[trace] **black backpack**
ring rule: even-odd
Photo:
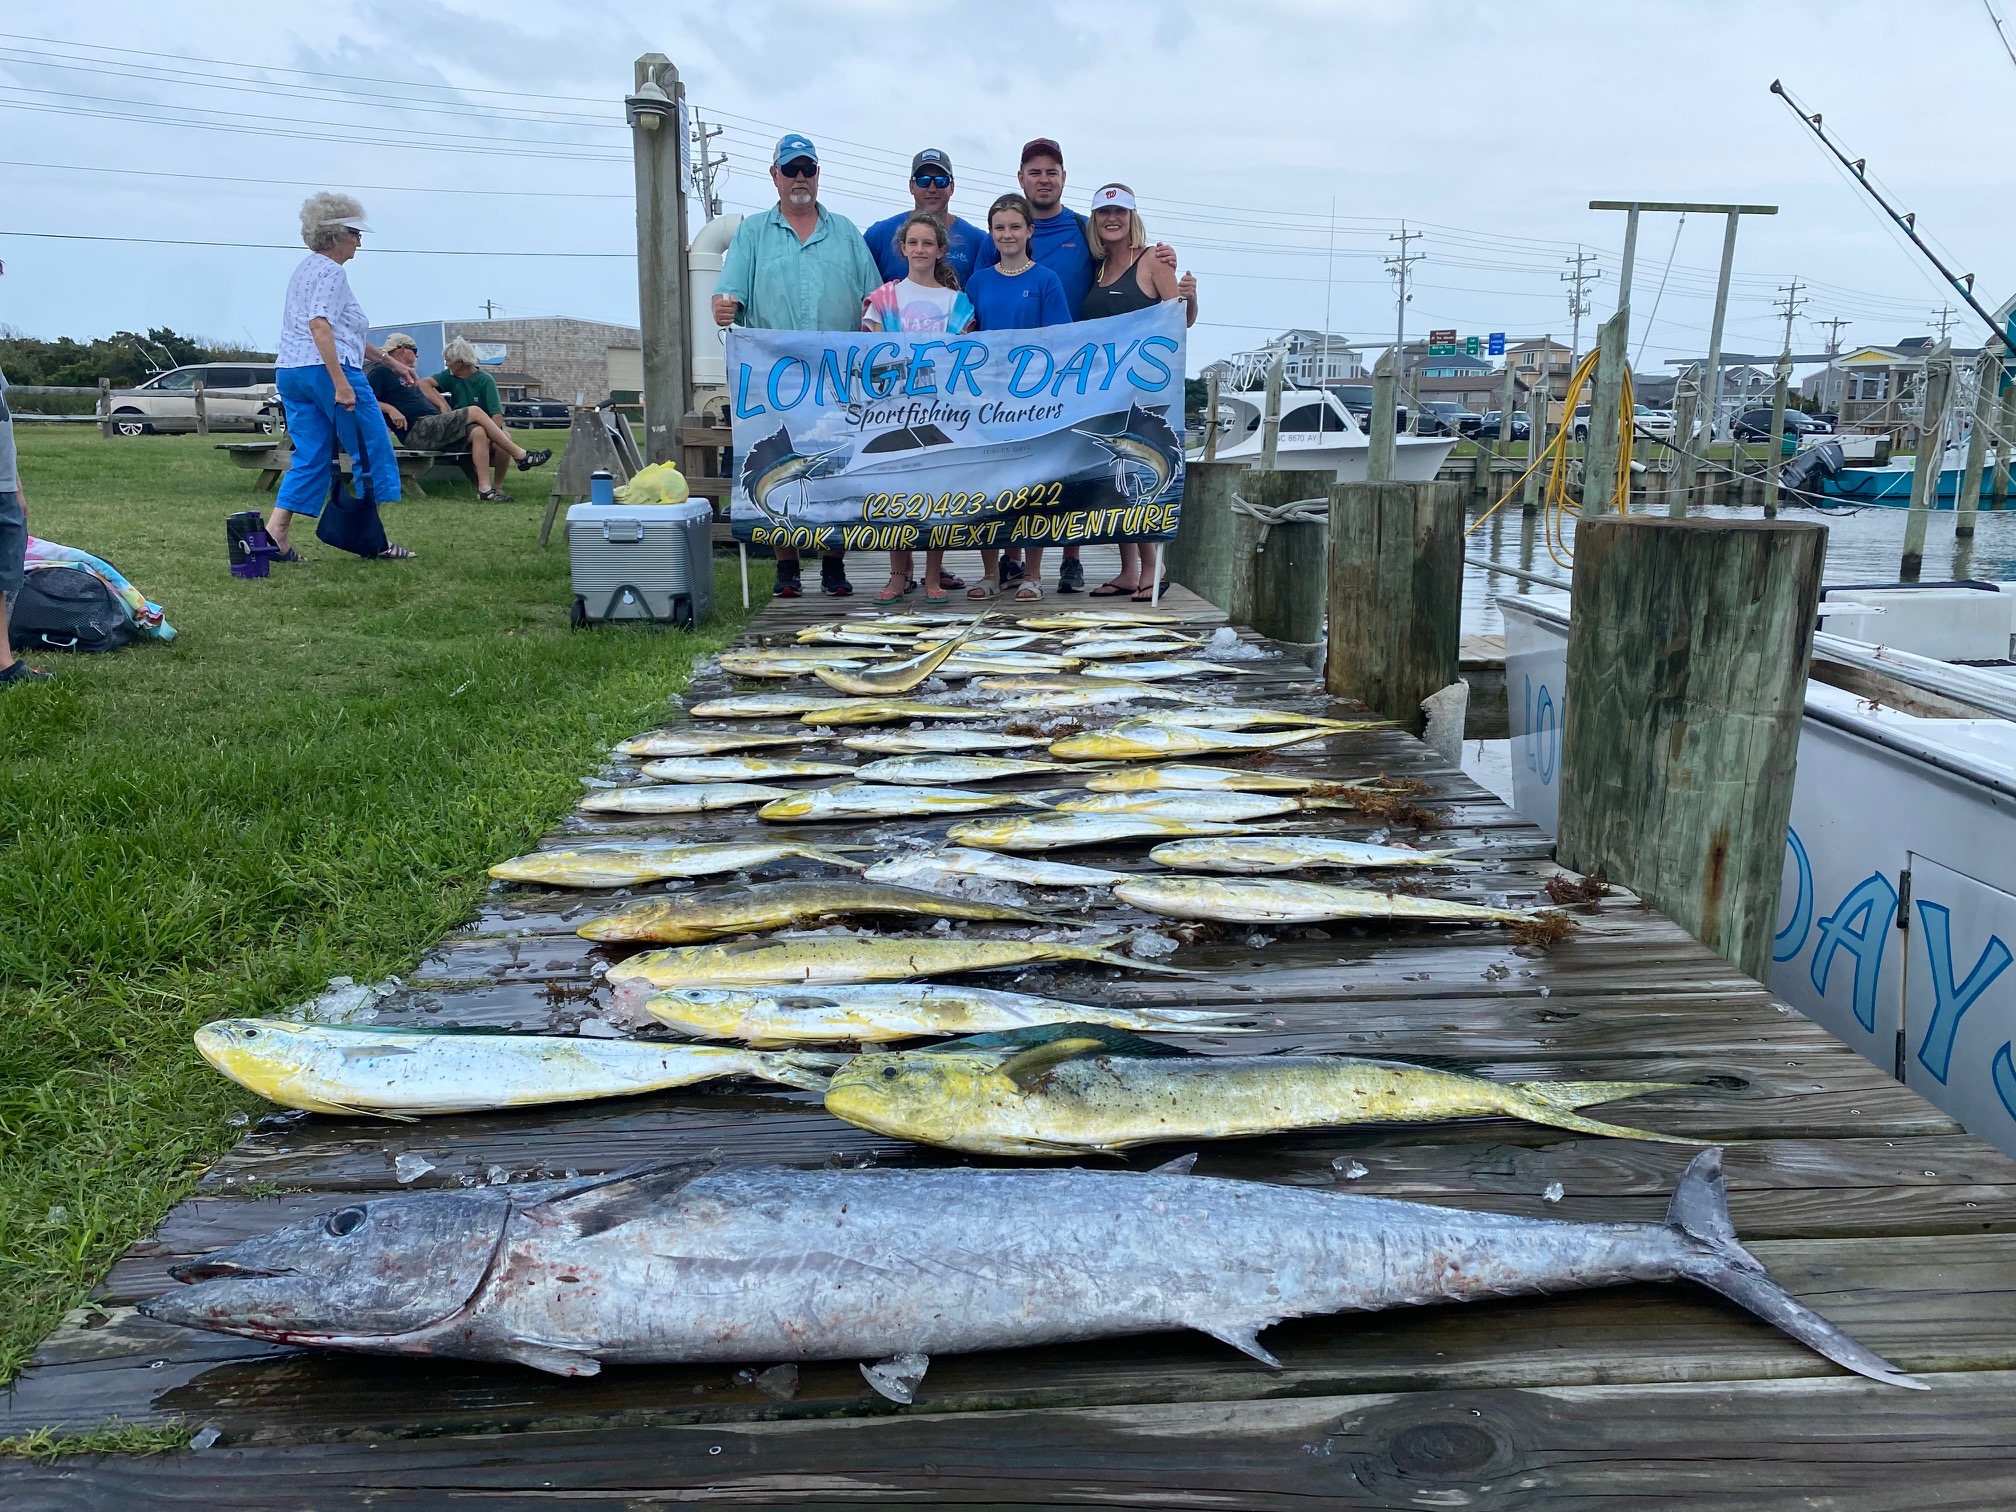
[[[89,652],[115,651],[133,642],[138,634],[125,603],[95,575],[74,567],[55,565],[30,568],[25,574],[21,593],[9,600],[9,642],[15,651],[55,650]]]

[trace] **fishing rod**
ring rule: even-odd
[[[2000,340],[2012,357],[2016,357],[2016,340],[1973,295],[1974,274],[1955,275],[1917,233],[1914,213],[1898,211],[1866,177],[1866,159],[1851,159],[1826,135],[1820,113],[1809,113],[1793,98],[1780,81],[1774,79],[1769,90],[1781,98],[1835,158],[1854,175],[1855,180],[1907,235],[1912,243],[1952,286],[1969,307]]]

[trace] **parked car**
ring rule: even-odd
[[[550,399],[520,399],[503,401],[503,417],[507,427],[533,429],[545,428],[568,428],[571,424],[571,407],[564,402]]]
[[[114,391],[111,397],[114,430],[124,437],[163,432],[193,431],[196,427],[195,382],[202,378],[207,424],[216,429],[249,429],[268,434],[284,429],[284,413],[278,397],[274,364],[213,363],[188,365],[153,376],[135,388]]]
[[[1452,401],[1424,401],[1416,423],[1416,434],[1429,436],[1466,435],[1472,433],[1482,417]]]
[[[1334,384],[1330,387],[1360,426],[1370,431],[1372,384]],[[1396,433],[1406,432],[1410,414],[1405,404],[1396,404],[1395,413]]]
[[[1500,438],[1501,422],[1501,411],[1494,410],[1485,413],[1472,433],[1474,440],[1496,440]],[[1512,417],[1512,440],[1530,440],[1531,428],[1529,412],[1515,411]]]
[[[1772,409],[1766,406],[1747,410],[1738,415],[1732,425],[1733,439],[1745,442],[1769,441],[1772,433]],[[1788,408],[1784,415],[1785,432],[1788,436],[1799,437],[1829,433],[1830,428],[1823,422],[1802,412]]]
[[[1642,404],[1634,406],[1634,429],[1636,434],[1670,441],[1674,434],[1675,420],[1671,411],[1658,410]],[[1572,429],[1573,439],[1579,443],[1587,443],[1591,406],[1583,405],[1576,408]]]

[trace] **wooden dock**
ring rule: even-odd
[[[1727,1145],[1731,1203],[1738,1232],[1789,1289],[1933,1387],[1914,1393],[1851,1376],[1706,1291],[1679,1284],[1285,1323],[1266,1334],[1279,1372],[1195,1333],[937,1359],[908,1409],[876,1396],[850,1361],[807,1365],[790,1400],[765,1395],[749,1367],[614,1368],[579,1381],[504,1365],[324,1355],[156,1325],[133,1312],[180,1260],[369,1194],[595,1173],[684,1155],[791,1164],[949,1164],[959,1159],[840,1124],[810,1094],[738,1085],[534,1112],[391,1124],[291,1115],[255,1127],[48,1341],[0,1407],[0,1433],[177,1419],[220,1435],[207,1452],[0,1463],[0,1504],[19,1509],[240,1508],[639,1507],[711,1499],[748,1506],[1024,1505],[1469,1507],[2006,1508],[2016,1461],[2016,1167],[1628,895],[1579,907],[1579,932],[1543,951],[1494,930],[1362,928],[1221,933],[1170,958],[1197,975],[1165,979],[1071,965],[1020,974],[1015,987],[1102,1002],[1250,1006],[1266,1029],[1238,1047],[1407,1057],[1490,1076],[1673,1080],[1686,1089],[1610,1106],[1601,1115]],[[1689,1150],[1584,1137],[1499,1119],[1445,1125],[1308,1132],[1204,1146],[1198,1172],[1569,1219],[1658,1218]],[[565,1030],[607,1012],[597,953],[570,930],[605,898],[499,888],[480,917],[427,955],[379,1021]],[[1546,838],[1410,738],[1391,732],[1339,735],[1272,756],[1275,770],[1422,778],[1437,840],[1490,855],[1490,867],[1425,884],[1442,896],[1535,903],[1553,872]],[[1331,707],[1308,669],[1284,660],[1212,686],[1235,699],[1315,711]],[[733,813],[657,822],[567,823],[551,838],[671,832],[696,840],[744,835],[758,820]],[[869,604],[815,598],[771,605],[748,628],[751,642]],[[1388,823],[1347,813],[1311,827],[1364,838]],[[1139,848],[1082,852],[1090,865],[1147,868]],[[861,829],[793,827],[808,839],[860,840]],[[1209,623],[1209,607],[1177,590],[1169,607]],[[405,1154],[429,1167],[403,1189],[394,1163]],[[1142,1170],[1183,1151],[1157,1147],[1125,1162]],[[1106,901],[1087,922],[1142,922]]]

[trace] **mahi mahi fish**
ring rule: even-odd
[[[1246,923],[1311,923],[1339,920],[1365,921],[1524,924],[1533,916],[1517,910],[1484,907],[1445,900],[1278,879],[1142,875],[1115,886],[1115,896],[1136,907],[1171,917]]]
[[[1171,697],[1166,691],[1149,684],[1128,683],[1107,686],[1083,685],[1074,688],[1014,694],[984,706],[984,713],[1056,713],[1073,709],[1102,707]]]
[[[695,1037],[740,1040],[760,1047],[820,1043],[880,1043],[916,1038],[974,1034],[1066,1022],[1096,1024],[1118,1029],[1175,1033],[1245,1033],[1224,1023],[1240,1013],[1214,1010],[1098,1007],[1025,994],[926,983],[893,983],[827,987],[787,992],[696,988],[654,995],[643,1005],[655,1021]]]
[[[1082,793],[1062,798],[1053,805],[1059,813],[1126,814],[1231,823],[1262,819],[1304,810],[1349,807],[1344,801],[1293,794],[1267,794],[1206,790],[1182,790],[1171,792]]]
[[[710,782],[689,784],[648,784],[599,790],[584,797],[579,806],[584,812],[629,815],[653,815],[699,813],[770,802],[790,795],[795,789],[745,782]]]
[[[985,719],[992,711],[935,703],[895,699],[847,698],[827,702],[808,710],[800,716],[803,723],[817,725],[851,725],[927,719]]]
[[[791,880],[764,884],[725,886],[639,900],[588,920],[576,929],[582,937],[599,942],[698,943],[731,935],[802,927],[824,919],[857,915],[900,915],[1034,923],[1057,921],[1022,908],[901,887],[858,881]]]
[[[988,731],[945,728],[885,732],[844,738],[838,743],[844,747],[864,754],[887,755],[918,754],[962,754],[1010,749],[1027,749],[1049,745],[1049,738],[1038,736],[1014,736]]]
[[[846,694],[880,697],[902,694],[921,684],[954,655],[985,619],[984,615],[937,646],[865,671],[816,668],[813,673],[826,685]]]
[[[1117,626],[1158,626],[1182,623],[1181,615],[1156,610],[1102,609],[1095,611],[1071,611],[1019,619],[1016,623],[1023,628],[1048,631],[1079,630],[1094,630]]]
[[[782,778],[807,778],[851,775],[855,770],[853,764],[761,756],[715,756],[658,759],[646,762],[641,767],[642,774],[662,782],[703,784],[707,783],[757,781]]]
[[[1114,1029],[1091,1025],[1051,1024],[970,1038],[919,1050],[862,1056],[840,1069],[826,1089],[827,1110],[866,1129],[922,1143],[993,1156],[1051,1156],[1114,1151],[1149,1143],[1220,1139],[1364,1123],[1418,1123],[1497,1114],[1590,1134],[1674,1143],[1700,1143],[1586,1118],[1577,1108],[1658,1092],[1688,1090],[1684,1084],[1638,1081],[1501,1082],[1400,1062],[1335,1055],[1198,1055]]]
[[[1339,732],[1391,728],[1391,722],[1380,720],[1341,720],[1261,707],[1204,705],[1138,715],[1140,722],[1182,724],[1190,727],[1214,729],[1247,729],[1273,727],[1323,728]]]
[[[1326,729],[1253,732],[1202,729],[1135,718],[1101,730],[1092,730],[1051,743],[1050,754],[1067,759],[1141,759],[1270,749],[1326,737],[1336,732]]]
[[[765,841],[732,843],[664,843],[595,845],[530,853],[490,867],[488,875],[495,880],[553,886],[601,889],[748,870],[787,858],[802,858],[859,871],[865,864],[837,853],[837,848]]]
[[[696,718],[751,718],[794,717],[815,710],[855,704],[860,700],[820,694],[792,693],[756,693],[735,695],[704,701],[688,711]]]
[[[972,684],[976,689],[990,694],[1067,693],[1090,691],[1108,693],[1115,687],[1132,690],[1136,697],[1174,703],[1203,703],[1199,697],[1150,683],[1116,684],[1110,682],[1090,683],[1075,675],[1032,674],[983,677]]]
[[[1067,772],[1104,770],[1102,763],[1062,763],[1005,757],[920,754],[883,758],[852,769],[859,780],[882,783],[945,784]]]
[[[768,821],[840,822],[896,818],[927,818],[1018,806],[1047,807],[1050,794],[985,792],[951,787],[917,786],[861,782],[795,791],[758,809],[758,817]]]
[[[817,936],[677,947],[643,952],[612,967],[605,978],[612,987],[633,981],[664,989],[696,986],[819,985],[886,981],[1068,961],[1084,961],[1135,970],[1181,975],[1182,971],[1120,956],[1110,948],[1128,938],[1122,935],[1087,944],[1010,938],[874,938]]]
[[[1154,681],[1213,675],[1261,675],[1260,669],[1234,666],[1197,659],[1180,660],[1152,660],[1089,664],[1082,669],[1081,675],[1098,679]]]
[[[1080,642],[1070,647],[1070,655],[1084,661],[1107,661],[1131,658],[1159,658],[1165,653],[1179,653],[1198,643],[1192,639],[1177,637],[1148,638],[1136,636],[1119,636]]]
[[[863,650],[844,656],[763,651],[723,652],[716,659],[720,671],[736,677],[786,679],[810,674],[831,668],[846,669],[861,668],[869,665],[869,659],[883,653]]]
[[[689,1162],[562,1181],[400,1194],[358,1201],[170,1268],[181,1287],[139,1304],[148,1319],[272,1342],[380,1354],[510,1361],[562,1376],[592,1375],[608,1364],[875,1360],[969,1352],[1195,1329],[1275,1367],[1258,1334],[1283,1319],[1683,1279],[1710,1288],[1842,1366],[1893,1386],[1924,1386],[1786,1292],[1738,1241],[1728,1210],[1719,1149],[1701,1152],[1681,1176],[1663,1223],[1530,1218],[1303,1187],[1192,1176],[1180,1161],[1148,1174],[1047,1169],[811,1170]],[[893,1382],[876,1388],[907,1402],[918,1388]]]
[[[1319,795],[1355,789],[1380,787],[1378,778],[1336,782],[1273,773],[1206,766],[1170,765],[1123,768],[1088,779],[1085,785],[1091,791],[1189,790],[1257,792],[1298,792]]]
[[[269,1100],[296,1109],[339,1115],[370,1115],[398,1119],[624,1096],[679,1087],[719,1077],[745,1075],[818,1091],[836,1060],[724,1052],[638,1040],[389,1027],[315,1024],[263,1019],[228,1019],[206,1025],[195,1034],[196,1048],[214,1069]]]
[[[744,730],[707,731],[681,729],[657,731],[623,741],[615,749],[620,756],[656,758],[680,756],[711,756],[772,747],[795,746],[820,743],[825,737],[811,732],[764,733]]]
[[[1282,835],[1237,837],[1215,840],[1183,840],[1153,848],[1148,856],[1158,864],[1174,869],[1216,873],[1259,874],[1312,868],[1477,867],[1481,862],[1459,859],[1455,851],[1410,849],[1323,836]]]
[[[953,846],[880,861],[871,866],[863,875],[867,881],[929,886],[935,883],[969,877],[1040,887],[1104,887],[1134,874]]]
[[[1248,826],[1127,814],[1051,813],[1028,817],[967,820],[950,826],[946,836],[953,845],[1020,852],[1028,852],[1147,839],[1162,841],[1193,837],[1244,834]]]

